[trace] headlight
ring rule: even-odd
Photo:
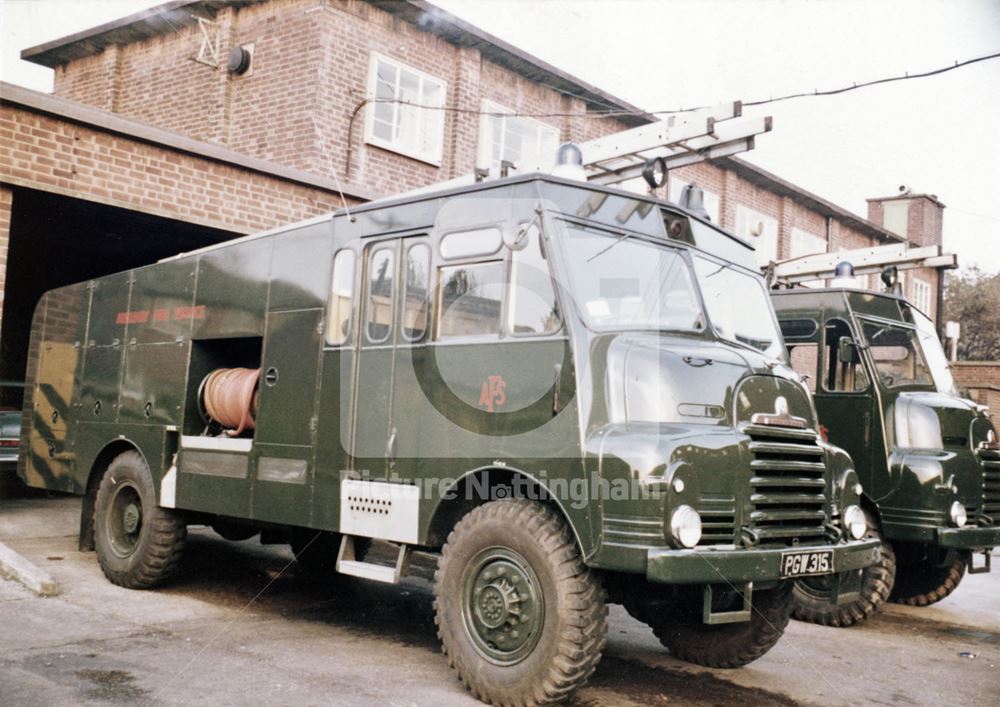
[[[949,515],[952,523],[959,528],[963,527],[967,521],[967,513],[965,507],[960,502],[956,501],[950,507]]]
[[[671,513],[670,528],[674,541],[683,547],[688,548],[694,547],[699,542],[702,532],[702,525],[700,516],[694,509],[687,505],[680,505]]]
[[[867,521],[863,510],[858,505],[851,505],[844,510],[843,517],[844,524],[853,539],[858,540],[862,538],[867,531]]]

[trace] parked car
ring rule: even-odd
[[[1,382],[0,391],[3,395],[0,399],[0,470],[5,471],[14,470],[17,464],[20,439],[22,413],[19,405],[15,404],[20,397],[23,383],[15,383]]]

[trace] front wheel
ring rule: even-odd
[[[143,589],[158,585],[170,577],[178,568],[186,538],[186,525],[180,513],[157,506],[154,483],[149,468],[142,456],[137,451],[126,451],[112,460],[99,485],[95,504],[94,523],[95,542],[98,560],[104,574],[112,583],[129,588]]]
[[[918,546],[907,546],[901,549],[896,583],[891,596],[892,602],[913,606],[927,606],[942,600],[953,592],[964,577],[970,558],[969,551],[948,550],[943,558],[933,558],[925,548]]]
[[[587,681],[600,659],[607,635],[607,611],[603,588],[595,575],[584,564],[568,526],[553,510],[539,503],[519,499],[491,502],[472,510],[453,528],[443,549],[435,579],[435,619],[444,652],[463,683],[479,700],[498,705],[546,704],[561,701]]]
[[[857,598],[844,604],[831,603],[835,577],[831,575],[804,578],[795,581],[793,616],[798,620],[836,627],[846,627],[860,623],[882,610],[892,591],[896,580],[897,566],[893,546],[882,538],[881,543],[881,557],[879,562],[861,570],[861,584]],[[877,522],[872,515],[867,515],[868,529],[864,538],[881,538]],[[840,576],[841,586],[848,577],[848,572]]]
[[[654,604],[646,604],[633,615],[648,624],[655,635],[674,657],[684,661],[712,668],[736,668],[747,664],[761,657],[773,647],[781,637],[790,619],[792,608],[792,583],[786,581],[770,589],[752,592],[752,615],[749,621],[711,625],[703,622],[699,592],[693,592],[670,608],[669,603],[659,607]],[[721,593],[715,611],[727,610],[742,604],[743,598],[738,591],[730,591]]]

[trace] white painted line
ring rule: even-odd
[[[58,584],[45,572],[3,543],[0,543],[0,575],[16,580],[32,591],[40,596],[56,596],[60,591]]]

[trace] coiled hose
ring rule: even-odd
[[[228,436],[238,436],[246,430],[253,430],[259,403],[258,386],[260,374],[260,369],[238,368],[221,368],[213,371],[204,378],[200,387],[200,395],[202,407],[207,417],[222,426]]]

